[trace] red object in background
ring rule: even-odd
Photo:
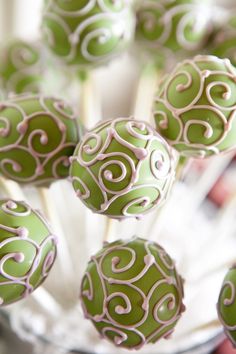
[[[208,196],[208,197],[213,203],[219,207],[221,207],[226,201],[230,196],[232,192],[232,186],[228,181],[224,174],[222,177],[220,177],[209,193]]]
[[[228,339],[226,339],[218,348],[217,350],[212,353],[215,354],[236,354],[236,349],[234,349],[232,345]]]

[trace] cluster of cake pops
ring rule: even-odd
[[[167,199],[175,179],[178,156],[203,158],[236,149],[236,71],[229,59],[208,55],[205,46],[214,26],[206,20],[202,20],[201,8],[192,0],[141,1],[134,5],[129,0],[105,1],[101,0],[65,1],[45,1],[42,24],[43,42],[52,54],[56,64],[76,73],[105,65],[129,45],[135,34],[135,9],[137,14],[136,41],[151,53],[151,57],[160,58],[177,51],[183,56],[192,56],[197,50],[206,52],[182,61],[162,80],[153,99],[153,111],[155,126],[148,123],[144,115],[143,120],[125,117],[102,121],[82,136],[77,118],[69,104],[60,99],[44,96],[40,89],[42,64],[40,53],[35,47],[23,42],[17,42],[5,48],[0,59],[0,71],[2,88],[6,94],[14,91],[15,95],[3,100],[0,105],[0,172],[6,178],[21,184],[33,184],[38,188],[47,187],[56,180],[69,177],[76,194],[86,207],[94,212],[112,219],[140,218],[155,208],[162,206]],[[89,262],[81,284],[80,300],[86,318],[90,319],[100,334],[116,345],[128,349],[138,349],[147,343],[154,343],[163,338],[169,338],[185,309],[183,302],[183,280],[176,270],[174,262],[161,246],[149,240],[138,237],[127,240],[119,240],[106,244]],[[57,239],[44,217],[24,202],[9,199],[0,201],[1,207],[0,303],[5,305],[21,299],[38,287],[46,277],[55,260]],[[236,295],[235,284],[235,273],[233,268],[225,280],[220,297],[219,314],[231,337],[235,337],[235,318],[228,307],[235,306]],[[86,125],[86,115],[83,120]]]

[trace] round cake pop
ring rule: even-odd
[[[177,52],[183,52],[182,54],[190,53],[203,48],[211,31],[211,26],[209,22],[209,16],[207,13],[207,7],[202,4],[200,7],[195,0],[144,0],[138,2],[136,12],[137,16],[136,37],[137,41],[139,42],[153,53],[157,58],[162,58],[162,62],[175,58]]]
[[[42,78],[42,65],[41,61],[40,48],[35,44],[31,43],[21,40],[14,40],[3,47],[0,51],[0,82],[2,90],[8,93],[13,92],[18,94],[26,92],[32,92],[37,93],[40,89],[40,85]]]
[[[154,116],[158,132],[175,148],[184,156],[201,157],[205,157],[235,148],[236,146],[236,71],[228,59],[222,59],[212,56],[197,56],[192,59],[186,60],[176,66],[173,72],[169,75],[167,75],[161,86],[154,103]]]
[[[76,121],[71,108],[64,102],[59,99],[48,97],[22,95],[11,99],[0,104],[0,172],[6,177],[21,183],[28,183],[45,185],[54,180],[67,177],[69,173],[69,158],[73,153],[78,140],[78,131]]]
[[[0,306],[7,305],[24,298],[37,288],[46,278],[54,262],[56,254],[56,247],[57,239],[53,234],[47,222],[41,214],[24,202],[18,202],[10,200],[0,200],[0,227],[1,231],[0,242]]]
[[[87,0],[79,1],[73,0],[69,1],[63,0],[52,0],[45,3],[42,26],[44,41],[51,51],[66,65],[95,65],[102,64],[124,49],[130,41],[133,35],[134,29],[134,18],[129,0],[117,0],[113,1],[95,0]]]
[[[168,145],[155,131],[148,123],[134,120],[130,118],[120,118],[102,122],[86,134],[76,148],[74,155],[71,159],[72,163],[70,173],[75,191],[84,204],[97,213],[106,215],[113,218],[120,219],[130,217],[140,217],[151,209],[165,200],[167,196],[175,176],[175,161],[173,157],[171,148]]]
[[[228,272],[224,280],[219,297],[218,304],[217,303],[218,316],[224,328],[226,334],[236,349],[236,265],[234,265]]]
[[[183,296],[182,280],[175,268],[174,262],[161,246],[153,242],[139,238],[133,238],[129,240],[119,240],[104,246],[89,262],[81,285],[81,295],[82,307],[86,318],[90,319],[102,336],[118,346],[128,349],[139,349],[147,343],[154,343],[163,337],[168,338],[173,331],[176,324],[185,308],[182,302]]]
[[[216,35],[213,43],[213,47],[212,54],[213,54],[221,58],[226,58],[230,59],[232,64],[236,66],[236,13],[235,13],[228,18],[227,17],[227,22],[219,29]]]

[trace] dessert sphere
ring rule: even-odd
[[[217,306],[218,316],[224,328],[226,334],[236,349],[236,265],[234,265],[228,272],[224,279],[223,284],[221,289]]]
[[[154,114],[157,130],[169,143],[173,147],[179,151],[184,156],[198,157],[202,158],[222,152],[230,150],[236,147],[236,71],[228,59],[220,59],[214,56],[200,56],[185,60],[176,66],[172,73],[166,76],[160,87],[154,102]]]
[[[53,234],[49,225],[42,215],[24,202],[15,201],[7,200],[0,200],[0,227],[1,231],[0,242],[0,305],[4,306],[24,298],[37,288],[46,278],[55,260],[56,254],[56,247],[57,239]]]
[[[212,54],[213,54],[221,58],[226,58],[230,59],[232,64],[236,66],[236,14],[234,11],[234,14],[230,16],[227,20],[227,23],[225,23],[221,27],[217,32],[213,43],[213,47]]]
[[[172,154],[173,152],[166,142],[162,139],[148,123],[140,121],[136,121],[130,118],[120,118],[102,122],[84,136],[76,148],[74,154],[71,158],[71,165],[70,174],[74,188],[78,196],[86,206],[96,213],[103,214],[113,218],[120,219],[130,217],[134,217],[138,218],[156,206],[161,204],[166,198],[174,180],[175,172],[175,161]]]
[[[104,64],[124,49],[133,37],[134,29],[134,16],[131,10],[131,0],[117,0],[113,1],[97,0],[87,0],[79,1],[73,0],[69,1],[65,0],[53,0],[45,3],[42,24],[42,29],[44,41],[47,46],[54,55],[62,62],[67,65],[82,66],[90,66]]]
[[[42,79],[42,63],[39,45],[21,40],[15,40],[10,42],[6,45],[1,48],[0,53],[0,84],[1,88],[5,93],[9,93],[13,92],[18,94],[26,92],[31,92],[36,93],[40,91],[40,86]]]
[[[119,240],[105,246],[89,262],[81,284],[81,297],[82,307],[86,318],[90,319],[102,337],[107,339],[117,346],[129,349],[139,349],[147,343],[154,343],[163,338],[168,338],[173,331],[176,324],[185,308],[182,302],[183,296],[182,280],[175,268],[174,262],[161,246],[153,242],[139,238],[133,238],[128,240]]]
[[[0,104],[0,173],[6,177],[21,183],[45,185],[57,179],[66,178],[69,173],[69,158],[73,153],[78,140],[78,131],[76,121],[73,113],[70,107],[63,101],[59,99],[34,95],[23,95],[14,97]]]
[[[166,60],[174,59],[177,51],[185,55],[203,48],[211,30],[211,26],[209,22],[209,17],[207,13],[207,7],[203,4],[199,5],[195,0],[144,0],[137,2],[136,10],[137,23],[136,30],[136,40],[147,49],[152,51],[155,56],[159,58],[161,57],[163,62]]]

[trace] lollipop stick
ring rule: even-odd
[[[136,120],[146,120],[150,123],[152,116],[152,108],[154,97],[155,92],[157,88],[158,78],[161,74],[158,70],[153,63],[147,65],[142,69],[136,91],[134,105],[133,110],[133,114]]]
[[[62,276],[67,284],[69,283],[73,290],[74,278],[75,274],[74,273],[74,268],[70,254],[70,249],[69,251],[68,243],[62,230],[60,219],[57,213],[55,208],[55,204],[51,197],[50,190],[47,188],[42,187],[37,189],[40,197],[42,206],[46,216],[50,221],[56,234],[59,236],[58,252],[58,256],[60,264],[61,272],[60,276]],[[69,297],[70,299],[74,292],[66,287],[66,291]]]
[[[0,179],[0,188],[3,192],[3,194],[10,198],[14,200],[22,201],[26,200],[26,198],[20,186],[15,182],[11,180],[8,180],[1,176]]]
[[[98,102],[98,94],[96,91],[95,85],[95,81],[93,75],[93,73],[86,71],[81,71],[83,72],[79,72],[79,77],[81,90],[80,101],[80,113],[79,115],[81,119],[84,126],[88,129],[92,128],[101,118],[101,110],[100,106]]]
[[[116,228],[116,225],[117,221],[113,219],[109,218],[107,218],[106,222],[104,235],[103,240],[103,242],[109,242],[107,241],[111,242],[114,237],[115,232]]]

